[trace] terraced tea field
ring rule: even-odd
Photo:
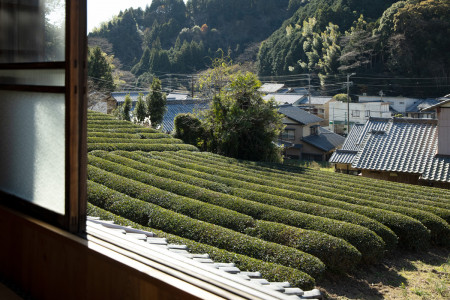
[[[209,153],[200,153],[196,148],[168,135],[124,121],[118,121],[107,115],[88,112],[88,188],[89,214],[154,232],[174,243],[184,243],[195,252],[206,252],[215,260],[235,263],[241,270],[260,271],[266,279],[277,281],[288,281],[293,285],[308,289],[326,272],[344,273],[378,261],[387,253],[397,248],[419,251],[425,250],[431,245],[450,247],[450,190],[400,184],[276,164],[241,161]]]

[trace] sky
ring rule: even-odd
[[[101,23],[106,22],[112,19],[112,17],[119,14],[119,12],[131,7],[136,8],[140,7],[145,9],[146,5],[150,5],[152,1],[150,0],[99,0],[87,0],[88,10],[88,20],[87,24],[89,33],[93,28],[98,27]]]

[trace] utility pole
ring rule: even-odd
[[[310,114],[312,109],[311,104],[311,94],[310,90],[311,84],[310,86],[311,78],[310,74],[307,74],[308,78],[308,99],[309,107],[308,111]]]
[[[191,96],[193,100],[194,98],[194,77],[192,74],[191,79]]]
[[[379,94],[381,98],[381,102],[383,102],[383,98],[384,94],[382,90],[380,90]]]
[[[347,74],[347,83],[346,81],[347,89],[347,137],[350,131],[350,104],[349,92],[350,80],[349,82],[350,76],[356,75],[356,73],[351,73],[353,74]]]

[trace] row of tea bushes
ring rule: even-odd
[[[215,167],[220,166],[220,169],[234,174],[233,178],[240,180],[287,190],[314,195],[325,198],[366,207],[370,207],[400,213],[420,221],[424,225],[431,231],[432,242],[439,245],[450,245],[450,227],[445,219],[438,217],[450,218],[450,210],[435,207],[402,202],[403,201],[392,201],[395,205],[381,203],[385,201],[383,197],[376,197],[377,201],[365,200],[360,197],[357,198],[349,196],[341,191],[326,190],[324,186],[317,190],[317,184],[308,184],[303,181],[297,181],[297,185],[293,180],[287,184],[282,176],[276,177],[275,176],[269,177],[262,174],[256,174],[249,172],[242,168],[218,162],[203,161],[200,155],[191,154],[187,152],[179,152],[174,155],[179,155],[184,159],[190,159],[197,158],[201,164],[211,167]]]
[[[99,217],[103,220],[110,220],[119,225],[132,227],[138,229],[152,232],[158,236],[166,238],[169,243],[176,244],[180,244],[188,246],[189,250],[194,253],[208,253],[211,258],[217,262],[234,263],[239,269],[254,272],[260,272],[263,278],[273,282],[290,282],[292,286],[296,286],[305,289],[312,289],[315,285],[315,280],[307,274],[299,270],[273,263],[267,262],[247,256],[225,250],[178,236],[159,230],[145,226],[139,224],[88,203],[88,215],[91,216]]]
[[[177,151],[182,150],[195,151],[199,151],[195,146],[187,144],[169,144],[147,143],[144,144],[140,143],[89,143],[87,149],[88,147],[88,152],[96,150],[114,151],[118,150],[133,151],[144,151],[148,152],[153,151]]]
[[[301,227],[310,216],[249,201],[173,180],[167,177],[160,177],[144,172],[122,165],[90,155],[89,160],[90,165],[98,167],[118,175],[168,191],[205,202],[227,208],[259,219],[282,223],[286,222],[286,216],[290,215],[288,223]],[[259,221],[244,231],[250,235],[258,234],[266,240],[287,245],[312,254],[320,258],[332,271],[349,271],[359,262],[361,254],[353,246],[341,239],[336,238],[324,233],[287,226],[283,224],[270,223],[270,227],[279,230],[271,230],[271,234],[264,234],[260,228],[268,228],[261,225],[266,223]],[[341,224],[337,221],[334,227],[345,227],[345,237],[350,242],[354,242],[356,247],[365,254],[366,259],[374,260],[383,254],[384,244],[381,239],[372,232],[364,228],[349,224]],[[103,153],[94,152],[93,154],[101,155],[115,161],[120,160],[120,157]],[[316,219],[320,226],[311,227],[324,230],[324,220]],[[214,214],[213,206],[210,213]]]
[[[261,170],[266,172],[283,174],[288,177],[295,177],[304,180],[305,178],[318,180],[320,184],[327,185],[329,184],[344,187],[349,189],[358,188],[366,189],[368,185],[373,190],[378,192],[374,194],[382,194],[394,199],[399,197],[407,200],[411,198],[415,199],[419,194],[421,199],[429,200],[433,203],[438,202],[445,204],[447,208],[450,207],[450,191],[442,189],[405,184],[386,181],[375,180],[358,176],[348,176],[345,174],[325,172],[317,170],[273,163],[242,161],[210,153],[202,153],[200,157],[208,158],[214,161],[222,161],[231,164],[236,164],[241,165],[248,170]]]
[[[291,202],[301,208],[310,206],[312,210],[316,209],[318,211],[325,210],[332,214],[341,216],[346,215],[348,221],[357,219],[371,225],[380,231],[389,243],[388,249],[392,249],[396,246],[397,238],[394,233],[381,224],[363,216],[342,211],[338,209],[326,207],[318,207],[305,202],[304,205],[298,205],[299,203],[290,199],[275,199],[280,198],[262,194],[251,201],[244,198],[228,195],[235,188],[223,189],[223,184],[201,178],[201,174],[197,173],[197,177],[187,175],[190,170],[185,168],[179,172],[171,171],[169,166],[163,168],[156,166],[159,161],[155,161],[139,162],[111,153],[96,151],[90,154],[109,160],[108,162],[90,157],[90,164],[120,175],[130,178],[185,196],[232,209],[253,217],[326,233],[345,240],[357,248],[362,253],[364,262],[374,262],[382,256],[385,244],[382,239],[367,228],[338,220],[325,218],[318,215],[312,215],[290,210],[290,207],[281,208],[273,205],[278,201],[281,206],[287,206]],[[119,152],[126,156],[140,156],[136,153],[125,152]],[[268,198],[266,202],[261,201],[264,197]]]
[[[257,174],[261,177],[270,180],[276,177],[278,182],[294,185],[307,187],[321,185],[323,191],[329,191],[335,194],[338,198],[334,198],[338,200],[340,196],[345,199],[349,197],[358,198],[396,205],[406,205],[434,213],[447,221],[450,217],[450,202],[445,203],[428,199],[422,199],[417,194],[395,193],[395,197],[386,197],[386,190],[384,190],[382,196],[378,193],[367,193],[367,185],[362,185],[358,186],[345,184],[349,181],[330,182],[322,178],[316,179],[309,175],[305,175],[295,176],[291,173],[286,172],[280,173],[275,173],[266,168],[262,169],[248,168],[246,163],[239,164],[228,158],[222,158],[217,155],[211,156],[204,153],[194,154],[181,152],[178,154],[190,158],[205,158],[212,163],[218,165],[227,166],[232,165],[240,169],[243,174]]]
[[[218,192],[229,194],[246,199],[278,207],[323,217],[347,222],[365,227],[373,231],[385,241],[387,250],[391,250],[396,247],[398,239],[394,232],[384,225],[374,220],[362,215],[337,208],[301,201],[279,196],[276,196],[248,189],[253,184],[218,176],[194,170],[197,166],[185,161],[173,160],[166,156],[162,159],[159,157],[160,153],[151,154],[140,152],[136,152],[117,151],[108,154],[96,152],[95,155],[102,155],[102,157],[111,157],[110,160],[131,166],[134,168],[160,176],[191,184]],[[134,162],[122,158],[127,158],[135,160]],[[184,167],[176,165],[177,163],[182,164]]]
[[[280,264],[284,266],[294,268],[306,273],[314,278],[320,278],[325,269],[325,265],[316,257],[293,248],[269,242],[253,237],[216,225],[197,220],[173,211],[168,210],[153,204],[136,199],[108,188],[105,186],[88,180],[88,201],[94,205],[142,225],[157,229],[205,244],[209,245],[248,256],[268,262]]]
[[[251,184],[248,181],[245,188],[269,194],[322,205],[339,208],[360,214],[376,220],[390,228],[399,238],[399,246],[408,249],[425,249],[429,246],[430,234],[427,228],[417,220],[399,213],[393,212],[386,210],[374,208],[348,203],[306,193],[284,189],[276,187],[276,180],[269,185]],[[243,183],[240,175],[230,171],[224,171],[220,168],[204,165],[200,159],[190,166],[196,170],[219,176],[226,182],[231,178],[237,180],[234,182]],[[166,152],[157,154],[163,158],[170,157],[175,158],[172,162],[180,166],[186,163],[188,159],[181,159],[176,153]],[[257,180],[256,178],[251,180]]]

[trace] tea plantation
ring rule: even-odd
[[[450,247],[450,190],[400,184],[277,164],[241,161],[209,153],[199,152],[197,148],[156,130],[139,126],[127,121],[119,121],[110,116],[93,112],[88,112],[88,214],[154,232],[172,243],[186,244],[192,251],[208,253],[214,260],[235,263],[241,270],[260,271],[267,280],[288,281],[293,285],[307,289],[312,287],[325,271],[343,273],[378,261],[388,252],[398,247],[418,251],[425,250],[431,245]]]

